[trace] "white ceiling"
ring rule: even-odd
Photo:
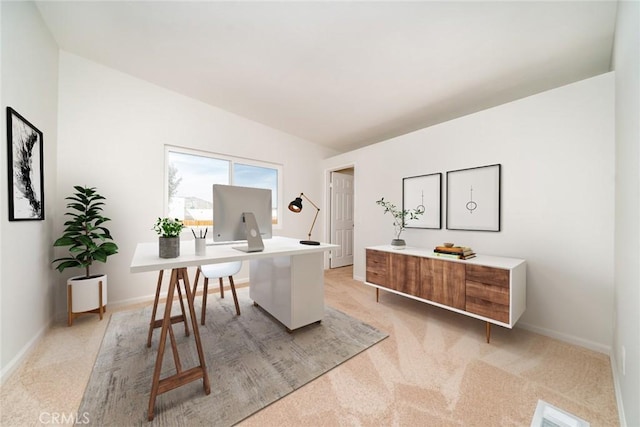
[[[611,62],[616,10],[616,1],[388,2],[244,2],[186,1],[70,2],[42,1],[37,4],[44,20],[62,49],[264,124],[342,152],[609,71]]]

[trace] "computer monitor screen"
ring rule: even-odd
[[[272,191],[267,189],[214,184],[213,189],[213,240],[217,242],[226,241],[239,241],[247,239],[243,216],[243,212],[252,212],[255,217],[262,239],[268,239],[272,237]]]

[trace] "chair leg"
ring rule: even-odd
[[[232,276],[229,276],[230,285],[232,292],[236,310],[237,315],[240,315],[240,310],[238,301],[235,287],[234,283],[233,278]]]
[[[223,279],[221,276],[219,279],[220,297],[223,298],[224,298],[224,292]]]
[[[201,321],[201,325],[205,325],[206,308],[206,304],[208,291],[208,286],[209,280],[206,276],[204,279],[203,299],[202,302]]]

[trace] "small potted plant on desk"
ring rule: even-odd
[[[67,205],[69,211],[65,213],[70,219],[64,223],[65,228],[63,235],[54,242],[54,247],[69,247],[69,256],[55,259],[52,263],[57,263],[56,269],[61,272],[70,267],[79,267],[85,269],[85,274],[67,279],[68,326],[72,325],[75,316],[84,313],[98,313],[101,320],[107,304],[107,274],[100,274],[92,275],[90,269],[93,261],[106,262],[107,257],[118,252],[118,246],[114,243],[110,232],[103,224],[111,219],[101,216],[105,198],[98,193],[95,188],[73,186],[76,191],[73,195],[65,198],[70,201]]]
[[[181,232],[186,226],[177,218],[168,218],[158,218],[153,228],[159,234],[159,258],[177,258],[180,254],[180,241],[179,237]]]
[[[400,238],[401,232],[405,229],[407,221],[417,219],[425,212],[422,210],[417,209],[407,210],[403,210],[398,208],[393,204],[385,200],[384,197],[375,202],[384,208],[384,213],[391,213],[393,220],[393,224],[395,232],[395,237],[390,244],[397,249],[401,249],[406,246],[406,242]]]

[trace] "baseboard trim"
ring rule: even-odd
[[[117,309],[128,306],[142,303],[153,302],[155,298],[155,294],[151,294],[149,295],[126,299],[109,302],[108,306]],[[249,278],[233,280],[236,287],[240,287],[245,284],[249,284]],[[209,288],[210,292],[218,288],[217,280],[213,287],[210,281]],[[203,286],[201,284],[198,289],[201,291]],[[228,288],[227,284],[225,284],[225,289]],[[161,300],[165,296],[161,295]]]
[[[131,298],[113,301],[109,301],[107,305],[107,310],[110,311],[112,310],[143,303],[152,303],[155,298],[155,294],[156,293],[152,294]],[[249,284],[249,278],[233,280],[236,287],[241,287],[245,284]],[[56,320],[59,321],[66,318],[67,314],[65,310],[65,312],[56,313]],[[217,281],[213,287],[210,283],[210,293],[212,289],[218,289]],[[163,299],[165,295],[161,295],[161,299]],[[224,287],[227,289],[228,285]],[[198,288],[201,289],[201,286]]]
[[[526,323],[518,322],[516,327],[549,337],[557,339],[564,342],[586,348],[610,356],[612,350],[611,346],[609,346],[587,340],[571,335],[566,334],[553,330],[534,326]]]
[[[38,332],[16,355],[9,363],[0,370],[0,385],[4,385],[5,383],[28,356],[35,348],[36,346],[44,336],[47,330],[52,326],[53,320],[49,320]]]
[[[619,417],[620,425],[622,427],[627,427],[626,417],[625,416],[622,395],[619,378],[619,372],[616,361],[615,355],[612,353],[609,355],[612,372],[614,387],[615,394]]]

